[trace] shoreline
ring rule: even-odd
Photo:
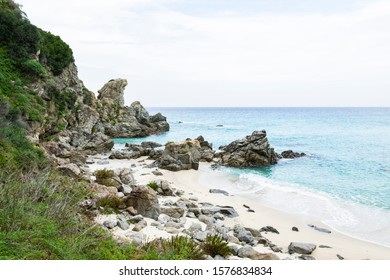
[[[283,253],[276,253],[282,259],[297,259],[289,257],[288,248],[291,242],[313,243],[317,246],[311,256],[318,260],[336,260],[340,259],[357,260],[369,259],[378,260],[385,260],[390,259],[390,248],[383,245],[356,238],[338,231],[315,218],[308,217],[311,224],[319,228],[331,229],[331,233],[321,232],[309,227],[306,218],[295,214],[291,214],[263,205],[247,196],[241,195],[232,195],[226,196],[219,193],[209,193],[209,190],[215,188],[212,184],[205,183],[204,177],[212,176],[209,163],[201,162],[198,171],[190,170],[174,172],[162,169],[158,169],[163,175],[157,176],[151,173],[157,168],[147,168],[146,165],[154,161],[143,158],[127,160],[108,159],[107,155],[98,155],[90,158],[97,160],[105,160],[106,164],[93,163],[88,166],[91,173],[96,170],[105,168],[115,170],[129,167],[134,164],[136,165],[132,173],[138,185],[144,185],[157,180],[167,180],[173,188],[184,191],[186,195],[194,196],[200,202],[207,202],[215,205],[232,206],[239,215],[235,218],[226,218],[223,223],[232,227],[237,224],[247,227],[257,229],[267,226],[271,226],[277,229],[280,233],[262,232],[263,236],[282,249]],[[255,249],[262,252],[265,247],[258,245]],[[114,235],[120,236],[124,235],[119,231],[113,231]],[[250,212],[243,205],[249,206],[254,212]],[[293,226],[298,228],[298,232],[292,230]],[[145,235],[153,233],[145,230]],[[268,250],[263,252],[273,252]]]

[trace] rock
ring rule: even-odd
[[[293,228],[292,226],[292,231],[298,232],[300,230],[298,228],[294,226]]]
[[[132,223],[137,223],[145,219],[144,218],[142,215],[137,215],[133,217],[130,217],[129,221]]]
[[[214,152],[212,148],[212,144],[206,141],[205,141],[203,136],[200,136],[195,139],[196,140],[199,142],[200,146],[201,160],[203,161],[210,162],[213,160],[214,156]]]
[[[254,238],[250,231],[244,229],[240,230],[236,237],[242,242],[248,243],[252,243],[254,240]]]
[[[214,214],[218,212],[225,216],[230,218],[234,218],[239,216],[238,214],[233,207],[229,206],[216,206],[213,210]]]
[[[132,193],[132,188],[130,186],[122,184],[118,189],[118,190],[122,192],[125,196],[130,195],[131,191]]]
[[[129,224],[125,221],[118,221],[117,224],[117,226],[123,230],[125,230],[129,229]]]
[[[331,230],[325,228],[321,228],[314,225],[309,225],[311,224],[307,225],[317,231],[325,233],[329,233],[330,235],[331,231]]]
[[[165,208],[161,208],[161,213],[173,218],[179,219],[179,218],[183,217],[184,213],[184,209],[183,209],[179,207],[163,207]]]
[[[197,240],[201,242],[205,241],[207,237],[208,234],[210,234],[206,231],[198,231],[194,233],[192,237],[196,240]]]
[[[151,173],[154,174],[156,176],[163,176],[163,173],[160,171],[156,170]]]
[[[323,245],[319,245],[319,248],[323,248],[327,249],[332,248],[331,246]]]
[[[304,260],[317,260],[315,258],[309,255],[302,255],[298,257],[299,259]]]
[[[198,218],[199,221],[204,223],[208,226],[212,226],[214,224],[215,220],[213,217],[211,217],[204,215],[200,215]]]
[[[172,171],[176,171],[193,169],[197,170],[199,167],[199,162],[201,158],[201,150],[199,142],[196,140],[186,140],[186,141],[174,143],[172,142],[167,143],[161,157],[156,162],[157,166],[162,169],[166,169]]]
[[[130,232],[125,235],[125,236],[130,239],[131,239],[133,244],[136,246],[142,246],[144,242],[146,239],[146,235],[144,233],[138,232]]]
[[[79,167],[75,164],[73,163],[68,164],[62,165],[57,168],[61,173],[67,176],[69,176],[75,178],[79,177],[81,175],[81,171]]]
[[[316,249],[316,245],[309,243],[303,243],[295,242],[291,242],[288,248],[290,254],[296,253],[301,254],[305,254],[309,255]]]
[[[104,226],[109,229],[113,229],[116,225],[117,227],[117,221],[115,220],[113,220],[109,219],[111,220],[106,220],[103,222],[103,226]]]
[[[135,207],[129,207],[127,209],[126,207],[126,211],[131,215],[134,216],[138,214],[137,211],[133,208]]]
[[[166,227],[165,230],[166,232],[171,234],[175,235],[179,234],[180,231],[176,228],[170,227]]]
[[[144,220],[142,220],[135,224],[132,230],[138,232],[145,228],[146,226],[147,228],[147,224],[146,220],[142,219]]]
[[[273,227],[271,226],[265,226],[264,228],[263,226],[260,230],[260,232],[270,232],[274,233],[279,234],[279,231]]]
[[[141,143],[141,146],[146,149],[152,149],[164,146],[160,144],[155,142],[149,141],[145,141]]]
[[[242,258],[248,258],[254,260],[279,260],[279,257],[272,253],[262,253],[258,252],[250,246],[249,245],[245,245],[239,249],[237,255]]]
[[[246,227],[245,230],[250,231],[254,238],[255,237],[262,237],[261,232],[258,230],[251,228]]]
[[[120,180],[123,184],[132,186],[135,185],[135,181],[134,177],[132,173],[132,170],[128,168],[124,168],[120,170],[119,175]]]
[[[344,256],[343,258],[342,256],[338,254],[336,255],[339,260],[344,260]]]
[[[273,252],[279,253],[283,253],[283,249],[274,244],[270,244],[269,246]]]
[[[131,206],[140,214],[145,217],[151,218],[157,220],[160,213],[160,207],[156,192],[151,189],[150,187],[146,186],[136,186],[132,191],[129,196],[125,197],[125,203],[127,207]]]
[[[126,79],[118,79],[114,80],[111,80],[102,87],[98,92],[99,93],[98,98],[100,100],[105,98],[110,100],[112,102],[119,105],[121,107],[125,106],[124,105],[124,90],[128,83]]]
[[[302,157],[307,155],[304,153],[300,153],[294,152],[291,150],[286,150],[288,151],[283,151],[281,154],[282,158],[286,158],[291,159]]]
[[[105,134],[113,138],[122,138],[141,137],[163,132],[169,130],[169,125],[166,121],[166,118],[159,113],[153,116],[150,116],[143,106],[137,101],[133,102],[130,106],[124,106],[124,90],[127,85],[127,81],[124,79],[114,79],[105,84],[99,92],[97,109],[100,115],[100,118]]]
[[[219,163],[222,165],[234,167],[248,167],[265,166],[277,163],[277,155],[274,150],[274,149],[270,147],[268,140],[266,136],[266,130],[260,131],[254,131],[251,135],[247,136],[243,139],[235,141],[226,146],[222,147],[221,153],[219,154],[220,158]]]
[[[226,191],[218,189],[211,189],[210,188],[209,193],[213,193],[222,194],[226,196],[229,196],[229,193]]]

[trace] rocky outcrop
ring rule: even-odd
[[[211,162],[213,160],[214,156],[214,152],[212,148],[212,144],[205,140],[203,136],[200,136],[195,139],[196,140],[199,142],[201,149],[201,161]]]
[[[100,114],[100,118],[106,135],[115,138],[125,138],[142,137],[163,132],[169,130],[169,125],[166,120],[166,118],[159,113],[151,117],[144,107],[137,101],[133,102],[130,106],[124,106],[124,90],[127,85],[127,81],[124,79],[115,79],[108,82],[99,90],[98,103],[98,110]]]
[[[133,207],[137,212],[139,214],[145,217],[151,218],[156,220],[160,214],[160,207],[156,192],[151,189],[150,187],[146,186],[136,186],[132,191],[129,196],[126,197],[125,203],[127,207]]]
[[[286,150],[288,151],[284,151],[281,153],[281,157],[283,158],[292,159],[306,156],[306,154],[305,153],[301,153],[295,152],[291,150]]]
[[[127,84],[125,79],[112,80],[105,84],[99,92],[98,98],[91,92],[84,87],[83,82],[79,79],[76,65],[72,62],[60,75],[53,77],[51,84],[42,80],[30,85],[30,89],[46,102],[44,122],[30,122],[27,128],[30,139],[44,147],[48,147],[47,152],[55,151],[55,156],[66,158],[70,151],[78,151],[88,154],[94,154],[107,152],[111,150],[114,144],[112,137],[141,137],[169,130],[169,125],[164,117],[159,113],[151,117],[143,106],[137,101],[129,106],[124,106],[124,90]],[[49,142],[57,142],[56,148],[53,144],[45,144]]]
[[[219,163],[222,165],[234,167],[250,167],[265,166],[277,163],[277,155],[274,150],[270,145],[266,136],[266,130],[260,131],[254,131],[251,135],[247,136],[243,139],[235,141],[226,146],[220,147],[221,151],[219,155],[220,159]]]
[[[167,143],[161,157],[157,160],[155,164],[160,168],[169,170],[173,171],[186,170],[193,169],[198,170],[199,166],[199,162],[201,158],[201,148],[200,144],[198,140],[192,140],[188,139],[188,140],[181,142],[176,143],[172,142]]]

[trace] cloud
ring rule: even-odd
[[[138,99],[150,106],[166,105],[191,106],[221,105],[234,106],[328,106],[332,105],[347,106],[359,106],[390,105],[387,95],[390,89],[390,83],[387,77],[390,70],[390,2],[378,1],[354,10],[328,13],[309,12],[297,13],[253,11],[247,12],[214,8],[208,13],[191,13],[181,8],[192,1],[145,0],[129,1],[43,1],[32,4],[25,3],[28,15],[33,22],[61,36],[73,47],[82,77],[87,86],[96,91],[109,79],[119,76],[129,79],[127,102]]]

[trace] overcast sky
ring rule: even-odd
[[[126,78],[128,82],[125,98],[127,104],[138,99],[145,107],[177,106],[390,106],[390,0],[360,0],[147,0],[38,0],[16,0],[23,8],[32,23],[61,37],[72,47],[81,78],[89,89],[96,92],[111,78]]]

